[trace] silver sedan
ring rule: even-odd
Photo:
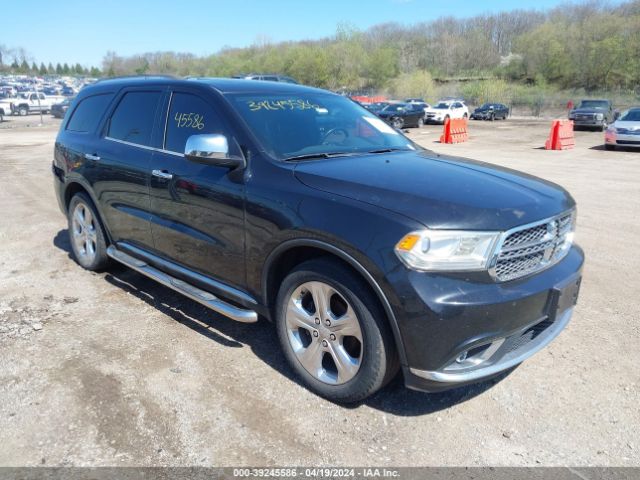
[[[608,127],[605,133],[605,149],[612,150],[619,146],[640,148],[640,107],[634,107],[622,113],[616,121]]]

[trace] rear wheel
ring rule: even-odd
[[[381,388],[398,372],[398,362],[394,344],[384,313],[378,308],[376,299],[361,279],[338,262],[331,259],[315,259],[299,265],[284,279],[277,298],[276,322],[279,340],[287,360],[304,384],[315,393],[333,401],[344,402],[357,402],[369,396]]]
[[[29,110],[27,106],[21,106],[18,108],[18,112],[20,116],[24,116],[28,115]]]
[[[68,210],[68,226],[70,241],[74,258],[82,267],[88,270],[95,271],[104,269],[109,264],[109,258],[106,253],[107,247],[103,228],[96,210],[92,202],[86,194],[82,193],[78,193],[71,199]]]
[[[424,120],[421,116],[421,118],[419,118],[417,124],[418,128],[420,128],[424,126]]]

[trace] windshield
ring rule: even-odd
[[[632,109],[634,110],[629,110],[625,112],[620,116],[619,121],[635,121],[640,122],[640,109]]]
[[[484,110],[485,110],[489,109],[493,107],[493,104],[486,103],[482,105],[479,109]]]
[[[598,108],[607,109],[609,105],[610,104],[606,101],[602,100],[583,100],[581,103],[579,108]]]
[[[440,109],[447,109],[449,108],[449,104],[444,102],[440,102],[433,108]]]
[[[266,150],[276,158],[284,160],[294,157],[318,154],[345,154],[362,153],[385,149],[416,150],[412,142],[361,106],[341,96],[313,92],[299,94],[228,94],[227,96]]]

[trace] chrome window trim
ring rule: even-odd
[[[562,255],[547,262],[540,268],[513,279],[503,280],[499,280],[497,277],[496,266],[505,241],[511,235],[515,233],[549,223],[553,221],[571,214],[574,222],[576,215],[576,208],[574,207],[561,213],[544,219],[527,224],[515,227],[502,233],[496,246],[491,259],[488,265],[488,272],[494,281],[502,283],[521,279],[530,275],[538,273],[554,265],[564,258],[570,249],[569,249]]]
[[[163,149],[149,146],[135,143],[113,138],[105,135],[104,139],[118,143],[151,151],[168,154],[184,158],[184,154]]]

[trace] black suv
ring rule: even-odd
[[[579,106],[569,112],[568,119],[573,120],[575,129],[583,127],[590,128],[595,128],[603,132],[611,122],[612,123],[618,118],[618,112],[615,110],[611,101],[604,99],[586,99],[581,101]]]
[[[150,77],[103,80],[81,91],[62,122],[55,146],[54,183],[60,207],[67,217],[73,254],[83,268],[100,271],[113,259],[236,321],[251,323],[262,317],[274,322],[283,351],[292,368],[310,389],[335,401],[359,401],[379,389],[401,369],[407,387],[434,392],[488,378],[519,364],[554,339],[567,324],[577,297],[583,261],[582,249],[572,244],[576,203],[565,190],[546,181],[475,161],[437,155],[422,148],[350,99],[325,91],[291,84],[227,79],[179,79]]]

